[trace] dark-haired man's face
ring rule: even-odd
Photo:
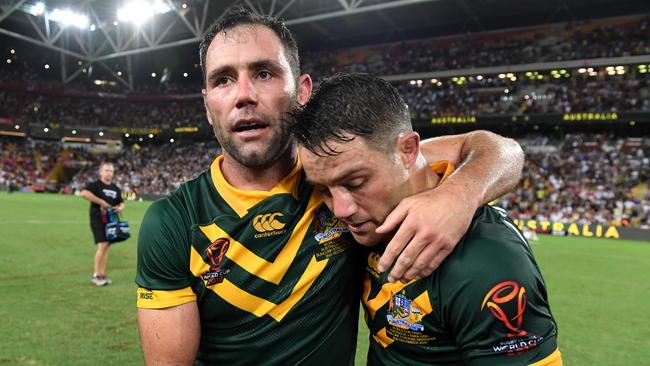
[[[299,147],[299,155],[308,180],[320,189],[326,204],[335,215],[346,223],[356,241],[364,246],[372,246],[382,241],[383,237],[375,233],[375,229],[381,225],[390,212],[402,198],[410,194],[408,183],[409,173],[396,153],[381,151],[368,145],[363,138],[358,137],[349,142],[328,141],[328,145],[341,153],[333,156],[320,156],[303,147]]]
[[[283,45],[277,35],[269,28],[257,25],[242,25],[216,35],[208,48],[205,61],[206,69],[206,87],[202,92],[208,119],[226,155],[231,157],[241,165],[251,168],[266,168],[275,163],[290,146],[292,139],[284,116],[291,109],[307,100],[311,91],[311,81],[307,91],[293,74]]]

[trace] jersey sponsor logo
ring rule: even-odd
[[[206,286],[208,286],[223,282],[224,278],[230,271],[230,269],[222,268],[222,263],[228,250],[231,242],[225,238],[218,238],[204,251],[210,262],[210,269],[202,275],[202,278],[205,282]]]
[[[498,284],[488,291],[481,305],[481,310],[488,308],[491,314],[503,324],[507,329],[507,337],[522,337],[527,335],[527,331],[523,329],[523,323],[524,313],[527,303],[526,289],[515,281],[505,281]]]
[[[283,229],[286,225],[277,219],[284,216],[282,213],[278,212],[275,213],[268,213],[255,216],[252,221],[252,225],[258,233],[253,237],[260,238],[285,234],[287,230]]]
[[[412,300],[408,299],[404,294],[399,293],[393,296],[392,296],[389,302],[389,307],[386,319],[389,324],[399,328],[412,330],[420,332],[424,330],[424,326],[420,324],[422,319],[423,314],[422,310],[414,305]]]
[[[113,190],[106,189],[102,189],[104,195],[107,197],[114,199],[117,197],[117,192]]]

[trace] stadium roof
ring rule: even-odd
[[[174,61],[173,67],[194,67],[198,60],[196,45],[209,24],[232,6],[245,6],[259,13],[282,17],[296,35],[302,50],[346,47],[452,34],[473,33],[506,28],[607,17],[650,13],[650,0],[352,0],[84,0],[0,0],[0,37],[4,44],[8,37],[39,46],[37,57],[42,57],[42,48],[60,53],[61,65],[78,65],[68,73],[62,72],[62,79],[71,80],[79,74],[82,67],[95,65],[113,73],[114,78],[122,79],[114,71],[119,68],[133,70],[133,63],[159,63],[163,60],[179,59],[178,54],[191,55]],[[121,79],[123,83],[133,85],[133,81]]]

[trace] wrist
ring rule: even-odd
[[[469,209],[473,212],[479,208],[480,206],[484,204],[483,193],[484,192],[475,190],[473,184],[464,184],[450,181],[446,181],[437,188],[442,190],[443,188],[444,194],[454,198],[458,202],[463,202],[466,206]]]

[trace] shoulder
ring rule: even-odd
[[[146,230],[151,224],[160,225],[165,225],[176,226],[177,223],[184,220],[184,212],[186,211],[183,206],[183,202],[171,197],[165,197],[154,202],[150,205],[145,214],[142,225]]]
[[[85,185],[84,189],[95,189],[100,183],[99,179],[94,181],[89,182]]]
[[[202,192],[205,188],[204,177],[203,173],[195,178],[182,184],[176,191],[172,192],[165,197],[152,203],[145,214],[143,221],[143,227],[147,228],[153,225],[166,225],[172,227],[182,227],[187,229],[194,223],[197,207],[200,201],[198,197],[207,197]]]
[[[516,227],[507,217],[506,213],[502,209],[489,206],[482,206],[477,212],[468,231],[456,248],[445,262],[441,265],[440,274],[444,279],[446,288],[450,284],[458,285],[472,283],[476,286],[487,285],[502,278],[521,278],[524,282],[529,281],[538,276],[539,270],[528,243]]]

